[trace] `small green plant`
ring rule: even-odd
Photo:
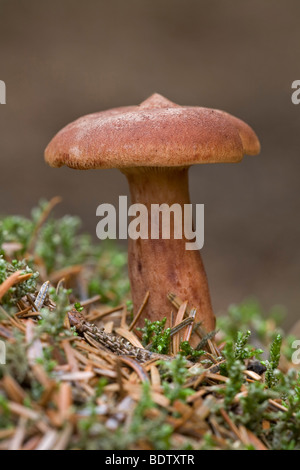
[[[240,391],[241,387],[244,382],[244,377],[243,372],[245,369],[245,360],[254,357],[258,357],[264,352],[260,349],[249,348],[247,344],[251,334],[250,329],[245,333],[237,332],[237,339],[235,343],[231,341],[227,341],[226,345],[223,351],[223,355],[227,362],[221,364],[221,373],[229,378],[229,380],[226,384],[225,388],[220,391],[225,397],[225,406],[229,407],[232,403],[235,397]]]
[[[1,304],[9,310],[24,296],[31,293],[35,292],[37,283],[37,279],[39,275],[38,272],[34,272],[27,264],[24,260],[20,261],[14,259],[11,263],[7,261],[0,255],[0,284],[4,282],[10,275],[17,271],[20,271],[24,274],[32,274],[32,276],[27,280],[17,284],[10,288],[9,290],[1,300]]]
[[[76,302],[74,305],[74,307],[78,313],[82,312],[84,309],[85,308],[81,306],[80,302]]]
[[[188,341],[184,341],[180,343],[180,349],[179,353],[182,355],[191,359],[196,359],[205,354],[205,351],[203,350],[197,350],[192,347]]]
[[[282,339],[282,335],[278,334],[273,341],[271,345],[270,350],[269,360],[265,361],[266,371],[265,377],[266,383],[269,388],[272,388],[277,383],[277,379],[275,376],[275,371],[277,368],[279,364],[281,351]]]
[[[236,352],[235,347],[233,342],[228,341],[223,351],[223,354],[226,360],[226,363],[221,365],[221,369],[223,374],[229,378],[227,383],[225,389],[220,389],[220,392],[225,396],[224,403],[226,407],[229,407],[232,403],[235,397],[240,391],[241,388],[244,381],[243,371],[246,369],[243,363],[240,359],[236,357]]]
[[[21,256],[24,254],[28,246],[29,241],[32,235],[34,228],[34,222],[31,220],[23,217],[17,216],[8,216],[0,219],[0,249],[4,242],[8,243],[15,242],[20,244],[20,249],[18,250]]]
[[[259,434],[262,432],[261,427],[262,420],[267,416],[266,411],[268,407],[270,398],[276,398],[279,396],[276,392],[266,389],[264,384],[257,382],[253,382],[248,385],[247,390],[247,394],[240,399],[241,413],[234,418],[237,423],[241,423],[251,430]]]
[[[176,400],[181,400],[185,401],[187,397],[194,393],[193,389],[187,388],[183,388],[189,373],[187,369],[187,362],[184,356],[180,354],[170,361],[160,361],[162,377],[163,379],[163,387],[165,396],[173,403]]]
[[[150,350],[162,354],[168,354],[170,343],[171,337],[170,333],[172,332],[170,328],[165,329],[166,322],[167,318],[163,318],[163,320],[151,322],[147,319],[145,319],[145,326],[137,329],[143,332],[142,339],[142,343],[144,347],[145,347],[151,344]]]
[[[238,332],[237,336],[237,340],[234,348],[235,354],[235,358],[240,360],[243,361],[252,357],[259,357],[263,352],[263,350],[261,349],[248,348],[247,345],[248,340],[251,335],[251,331],[249,329],[246,333]]]

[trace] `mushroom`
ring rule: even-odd
[[[240,162],[245,154],[252,155],[259,153],[260,145],[256,134],[246,123],[222,111],[199,107],[182,107],[155,93],[138,106],[116,108],[84,116],[62,129],[51,141],[45,151],[45,159],[53,167],[67,166],[74,169],[92,169],[119,168],[126,176],[129,184],[132,202],[145,205],[151,214],[151,204],[179,204],[183,211],[186,204],[190,204],[188,185],[188,169],[192,164],[207,163]],[[183,301],[187,300],[190,306],[197,309],[195,321],[199,321],[208,332],[215,328],[215,319],[212,308],[206,275],[199,250],[186,250],[186,237],[176,239],[171,229],[169,239],[150,239],[129,239],[129,252],[128,263],[134,309],[135,314],[141,305],[148,290],[150,295],[142,316],[152,321],[166,317],[170,326],[171,306],[167,298],[167,292],[175,292]],[[149,214],[149,232],[151,229],[151,218]]]

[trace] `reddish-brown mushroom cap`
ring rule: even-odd
[[[64,165],[77,169],[86,169],[148,167],[181,167],[200,163],[237,162],[241,160],[245,154],[254,155],[258,153],[260,149],[259,142],[255,133],[246,123],[222,111],[199,107],[185,107],[177,105],[158,94],[154,94],[138,106],[132,106],[117,108],[84,116],[64,128],[55,136],[46,149],[45,154],[46,161],[53,167],[59,167]]]
[[[188,188],[188,169],[191,165],[200,163],[239,162],[245,154],[254,155],[259,152],[260,146],[257,136],[251,128],[242,121],[222,111],[198,107],[183,107],[175,104],[158,94],[154,94],[140,105],[117,108],[85,116],[70,124],[60,131],[49,144],[45,152],[46,161],[53,167],[68,166],[75,169],[119,168],[126,174],[130,187],[132,202],[144,204],[150,215],[152,204],[166,204],[170,207],[176,202],[182,209],[190,203]],[[190,306],[197,309],[196,322],[200,321],[207,330],[212,330],[215,325],[206,276],[199,251],[186,250],[185,243],[187,239],[177,239],[173,234],[169,240],[147,238],[129,239],[129,257],[128,262],[134,308],[135,314],[141,305],[147,290],[151,293],[142,317],[154,321],[167,316],[170,327],[171,306],[167,299],[167,292],[175,292],[183,301],[188,300]],[[149,216],[149,232],[151,223]]]

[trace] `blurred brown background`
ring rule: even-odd
[[[180,104],[214,107],[225,110],[240,117],[254,127],[263,143],[260,157],[247,157],[238,165],[203,165],[190,169],[192,203],[205,203],[205,245],[202,252],[210,284],[214,307],[217,312],[224,311],[230,303],[255,295],[267,309],[275,304],[285,305],[288,311],[287,327],[299,316],[300,236],[299,212],[300,208],[299,183],[300,108],[291,103],[291,82],[300,78],[300,30],[299,26],[300,4],[297,0],[255,0],[245,1],[183,0],[0,0],[0,79],[7,83],[7,104],[0,106],[0,213],[9,212],[27,215],[40,198],[62,194],[64,201],[55,213],[79,214],[83,220],[83,228],[94,234],[96,225],[95,208],[102,202],[117,203],[119,194],[129,194],[125,178],[116,170],[79,172],[64,168],[59,170],[48,168],[43,161],[43,151],[51,137],[63,126],[81,115],[111,107],[139,103],[152,93],[157,92]]]

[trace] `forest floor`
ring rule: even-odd
[[[219,317],[217,331],[207,334],[200,325],[195,325],[190,307],[173,293],[166,292],[176,319],[172,328],[165,328],[165,320],[152,323],[145,320],[145,326],[139,331],[135,326],[126,267],[127,257],[120,247],[109,244],[94,245],[88,235],[79,233],[80,223],[78,217],[66,216],[56,220],[51,212],[60,199],[55,198],[49,202],[43,202],[32,211],[31,217],[7,216],[0,217],[0,365],[0,449],[10,449],[193,450],[216,449],[241,450],[248,449],[267,450],[300,449],[300,382],[295,359],[297,351],[293,349],[294,337],[284,333],[280,326],[281,314],[275,309],[267,313],[262,312],[258,303],[252,300],[230,306],[226,315]],[[191,334],[198,336],[198,347],[192,348],[189,343]]]

